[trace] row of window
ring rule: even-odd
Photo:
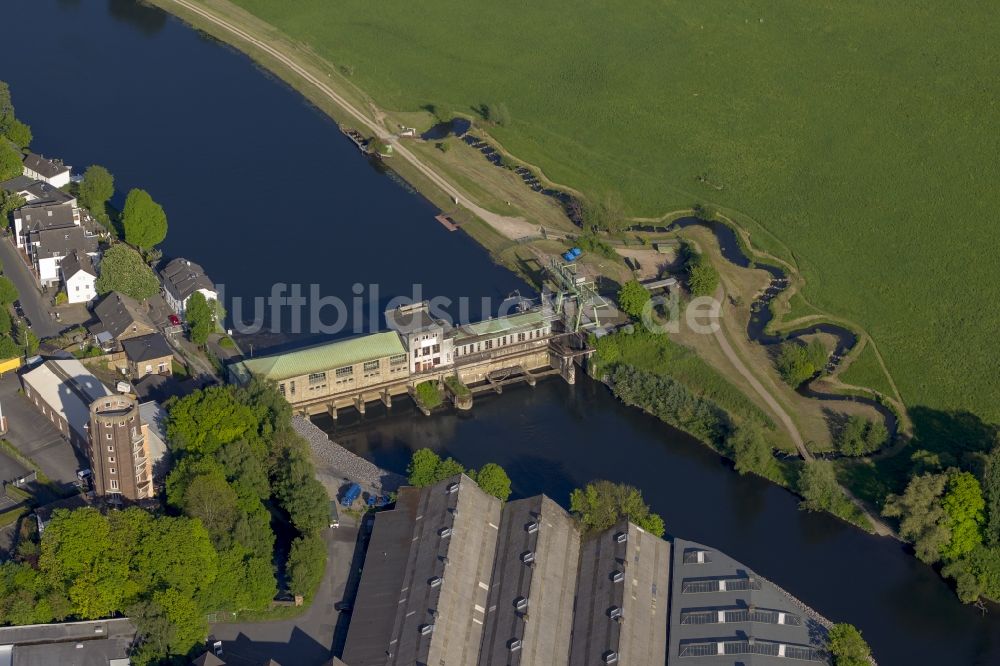
[[[433,344],[435,345],[414,349],[414,357],[427,356],[440,353],[440,344]]]
[[[459,346],[456,351],[456,356],[472,354],[486,350],[491,350],[495,347],[502,347],[511,344],[519,343],[543,338],[546,333],[546,329],[536,329],[519,333],[474,343]]]

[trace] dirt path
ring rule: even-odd
[[[756,393],[762,398],[789,433],[801,457],[807,462],[813,461],[814,457],[808,450],[798,429],[791,417],[766,388],[753,374],[734,350],[721,325],[714,331],[714,336],[728,360],[747,381]],[[841,486],[844,495],[850,501],[869,519],[876,534],[898,538],[895,532],[880,517],[875,514],[859,499],[852,494],[848,489]],[[725,302],[725,296],[721,287],[716,295],[720,302]]]
[[[361,125],[370,130],[380,139],[393,144],[395,155],[411,163],[416,169],[449,196],[453,202],[466,208],[507,238],[515,239],[536,234],[538,228],[522,218],[503,216],[492,212],[478,205],[461,192],[434,169],[423,162],[376,121],[367,116],[323,81],[297,63],[294,59],[226,20],[188,0],[171,0],[176,4],[231,33],[262,51],[311,84]]]

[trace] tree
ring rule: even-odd
[[[758,426],[750,424],[743,424],[735,429],[727,439],[727,446],[733,458],[736,470],[741,474],[754,473],[767,478],[774,479],[780,477],[780,472],[777,462],[774,458],[771,446]]]
[[[776,361],[776,367],[783,380],[792,387],[796,387],[814,376],[820,369],[815,364],[815,348],[811,351],[808,347],[796,341],[790,341],[781,345]]]
[[[961,601],[965,603],[973,603],[982,597],[995,601],[1000,600],[1000,549],[980,545],[958,560],[942,568],[942,575],[955,579],[956,583],[956,591]]]
[[[951,541],[951,531],[947,523],[947,517],[940,501],[948,479],[948,474],[927,474],[912,478],[902,495],[891,495],[887,497],[883,512],[884,516],[900,518],[900,535],[914,544],[917,557],[928,564],[933,564],[941,559],[941,552]]]
[[[982,528],[985,518],[984,513],[985,505],[980,484],[974,476],[966,471],[950,475],[941,504],[947,518],[946,523],[951,533],[951,539],[947,545],[941,549],[941,555],[947,561],[953,561],[969,553],[982,543]]]
[[[0,276],[0,306],[6,306],[11,304],[19,298],[18,290],[10,279],[4,276]]]
[[[106,215],[105,210],[106,202],[114,195],[114,179],[112,175],[105,167],[98,165],[91,165],[85,170],[80,186],[80,198],[83,205],[96,215]]]
[[[985,535],[987,543],[994,548],[1000,548],[1000,445],[996,445],[989,454],[984,468],[983,481],[983,488],[987,505]]]
[[[845,498],[835,476],[835,471],[831,462],[823,460],[816,460],[806,463],[800,474],[799,481],[799,490],[804,499],[801,504],[802,508],[812,511],[833,511]]]
[[[214,474],[202,474],[192,480],[184,493],[183,502],[183,509],[186,515],[200,519],[216,543],[227,544],[231,538],[238,511],[236,493],[223,476]]]
[[[609,529],[622,519],[627,519],[658,537],[662,536],[665,530],[662,519],[659,515],[651,513],[639,490],[633,486],[602,480],[590,483],[582,489],[574,489],[570,496],[570,505],[571,511],[580,524],[583,532],[596,532]]]
[[[511,493],[511,481],[505,470],[501,466],[494,463],[487,463],[475,474],[475,479],[480,488],[485,492],[496,497],[505,502],[509,497]]]
[[[144,250],[150,250],[165,239],[167,231],[167,218],[161,206],[154,201],[146,191],[139,189],[133,189],[127,195],[125,205],[122,212],[122,222],[126,241]]]
[[[197,290],[190,297],[185,312],[185,318],[188,325],[189,337],[192,342],[200,346],[204,345],[215,326],[213,311],[204,295]]]
[[[465,468],[457,461],[450,457],[443,460],[435,453],[429,449],[424,448],[415,451],[407,468],[408,482],[411,486],[424,487],[437,483],[443,480],[466,472]]]
[[[101,295],[113,292],[119,292],[137,300],[142,301],[159,293],[159,283],[151,268],[145,263],[139,253],[127,245],[118,243],[111,246],[104,254],[100,264],[100,274],[96,282],[96,289]]]
[[[237,400],[235,386],[214,386],[201,390],[197,390],[174,403],[168,412],[167,435],[173,447],[187,454],[211,455],[223,445],[244,438],[256,428],[257,420],[251,408]]]
[[[688,287],[692,295],[698,297],[714,295],[719,285],[719,274],[711,262],[689,244],[685,244],[682,249],[683,254],[686,258],[686,267]]]
[[[314,477],[314,469],[303,442],[287,449],[278,464],[273,485],[274,495],[288,514],[292,523],[301,534],[310,534],[328,525],[329,511],[329,498],[324,486]]]
[[[21,155],[15,146],[8,141],[0,138],[0,180],[7,180],[22,174],[23,170],[22,159]]]
[[[0,223],[6,224],[11,213],[17,209],[25,205],[26,201],[24,197],[16,193],[0,189]]]
[[[6,135],[11,124],[15,119],[15,114],[11,96],[8,84],[4,81],[0,81],[0,135]]]
[[[850,624],[844,623],[839,623],[830,628],[827,639],[827,647],[833,658],[833,666],[870,666],[870,649],[857,628]]]
[[[291,545],[287,564],[289,580],[289,591],[295,595],[300,595],[308,599],[312,597],[322,579],[326,565],[327,553],[326,546],[322,538],[317,533],[296,538]]]
[[[856,456],[876,451],[884,445],[888,438],[888,431],[884,423],[871,421],[859,415],[852,415],[836,435],[835,440],[837,448],[843,455]]]
[[[618,293],[618,300],[620,308],[632,317],[637,319],[640,318],[647,304],[651,298],[649,291],[637,280],[630,280],[621,287]]]
[[[22,348],[8,335],[0,335],[0,359],[9,359],[16,358],[22,355]]]
[[[0,336],[9,336],[12,330],[12,322],[9,310],[5,307],[0,307]]]
[[[6,132],[6,137],[20,148],[24,149],[28,147],[32,140],[33,136],[29,125],[14,118]]]

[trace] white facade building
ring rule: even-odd
[[[97,297],[96,286],[97,272],[90,257],[84,253],[74,251],[62,259],[61,266],[62,279],[65,286],[68,303],[87,303]]]
[[[29,178],[42,181],[56,188],[64,187],[70,183],[71,177],[71,168],[58,162],[47,159],[30,151],[25,157],[23,163],[23,174]]]

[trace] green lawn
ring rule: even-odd
[[[353,81],[389,109],[413,110],[430,103],[465,112],[483,103],[501,102],[513,120],[493,133],[520,159],[540,165],[550,177],[595,196],[617,191],[634,214],[650,216],[700,201],[735,209],[754,232],[760,224],[789,247],[808,281],[804,294],[817,307],[858,322],[875,337],[907,403],[941,410],[967,408],[992,421],[1000,421],[1000,356],[991,353],[1000,323],[1000,256],[997,252],[996,210],[1000,210],[1000,112],[1000,51],[995,46],[1000,20],[995,2],[964,0],[947,3],[912,0],[805,2],[798,0],[692,0],[485,2],[330,0],[234,0],[353,74]],[[788,257],[778,243],[756,232],[754,242]]]
[[[872,388],[889,397],[894,397],[895,394],[877,358],[874,350],[870,345],[866,345],[862,350],[859,356],[839,375],[839,379],[850,385]]]

